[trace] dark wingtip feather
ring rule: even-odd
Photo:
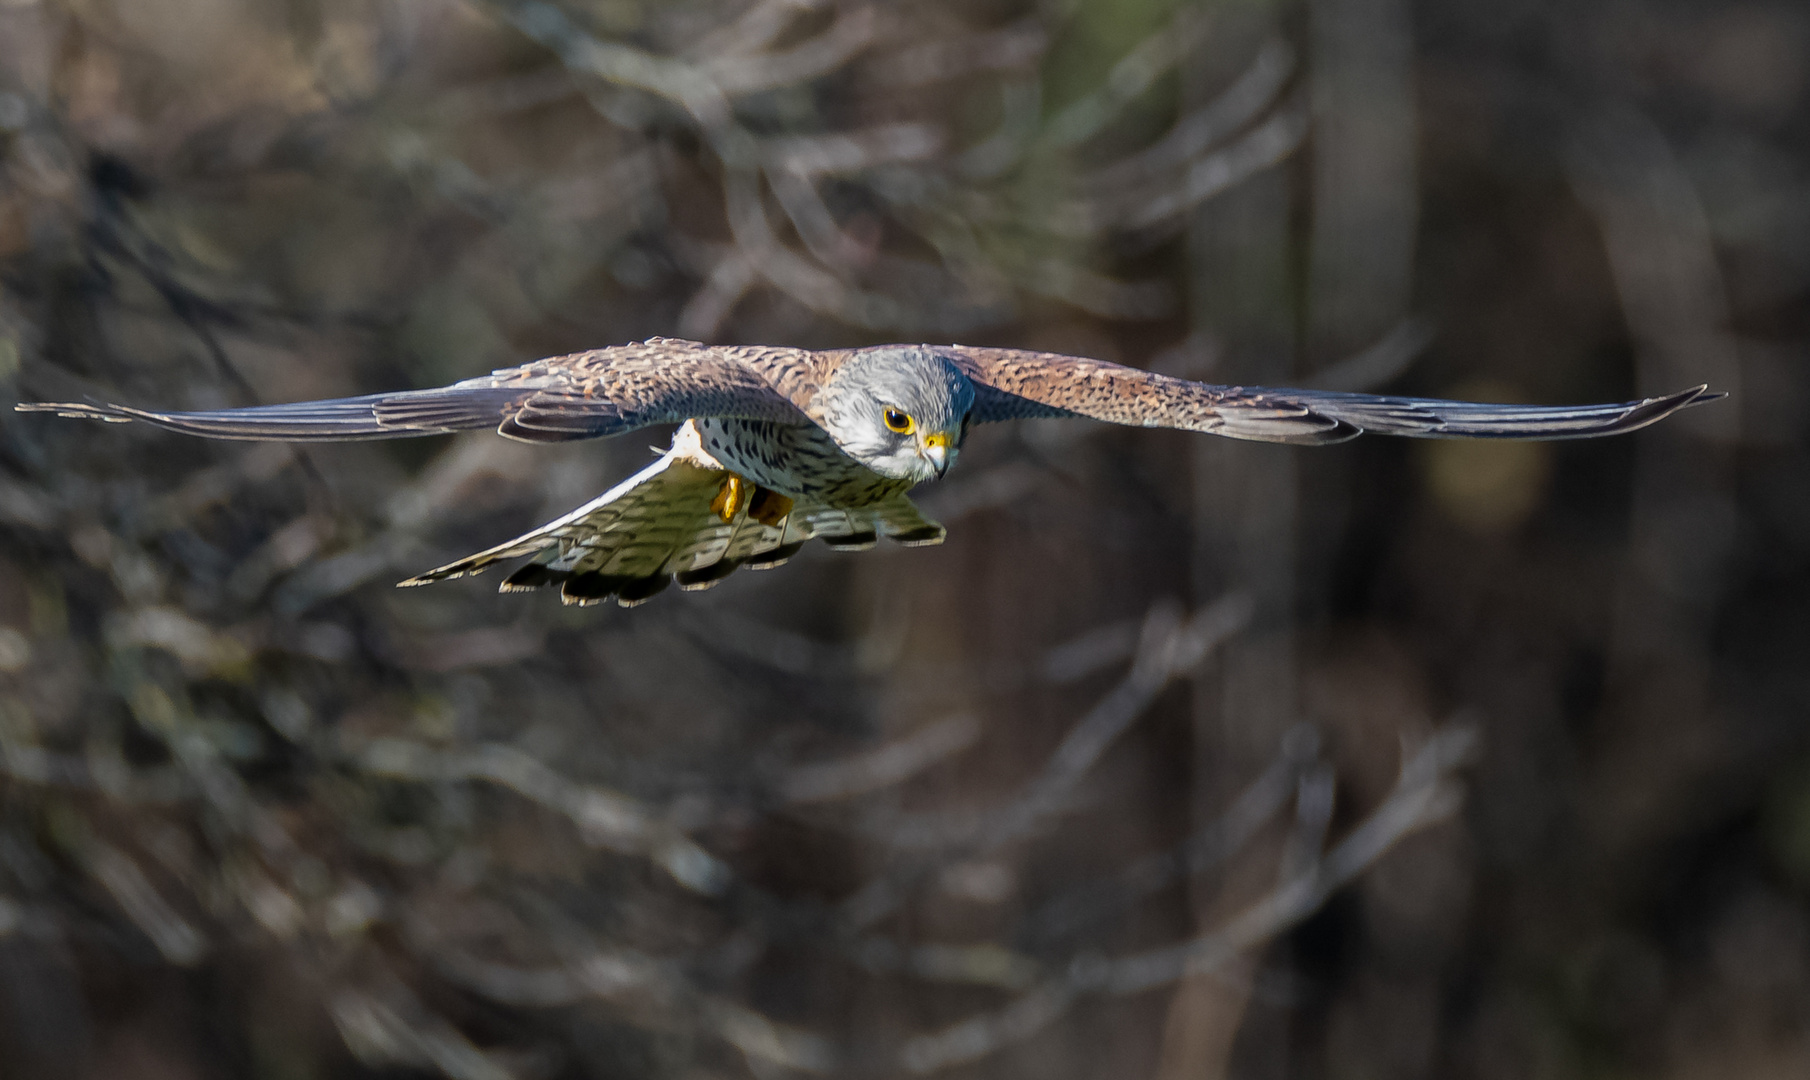
[[[1342,419],[1370,433],[1427,438],[1464,438],[1556,440],[1591,438],[1628,433],[1649,426],[1682,409],[1723,395],[1709,392],[1705,384],[1671,394],[1628,402],[1566,406],[1504,404],[1386,396],[1303,393],[1300,399],[1318,412]]]
[[[929,523],[918,527],[901,532],[888,534],[888,539],[907,547],[930,546],[942,544],[946,540],[947,531],[941,524]]]
[[[1648,399],[1636,404],[1619,420],[1603,429],[1604,434],[1627,432],[1646,427],[1685,408],[1726,397],[1726,392],[1711,392],[1706,383],[1661,397]]]
[[[806,544],[803,540],[780,546],[765,552],[749,557],[743,564],[748,570],[764,570],[776,568],[783,565],[800,552]]]
[[[1670,396],[1679,397],[1687,393],[1693,395],[1689,400],[1685,401],[1681,407],[1687,407],[1729,397],[1729,393],[1725,391],[1711,391],[1706,383]]]
[[[67,418],[80,419],[91,419],[114,423],[126,423],[134,419],[127,411],[115,406],[99,403],[19,403],[14,406],[14,412],[27,413],[50,413]]]
[[[474,576],[482,573],[498,560],[494,557],[479,557],[475,556],[433,569],[397,583],[397,588],[421,586],[465,576]]]
[[[743,560],[726,558],[704,567],[678,572],[672,576],[674,581],[683,591],[703,591],[714,587],[736,570],[741,564]]]
[[[870,550],[877,545],[878,535],[874,532],[860,532],[839,536],[825,536],[819,538],[832,550],[844,552],[854,552]]]
[[[519,592],[532,591],[554,584],[560,583],[570,576],[569,572],[553,570],[543,563],[537,562],[529,562],[518,568],[507,576],[499,585],[499,592]]]
[[[631,580],[618,576],[605,575],[595,571],[572,574],[561,582],[561,598],[564,605],[589,606],[600,603],[616,593]]]
[[[631,579],[620,587],[617,591],[616,599],[619,606],[629,608],[645,603],[654,596],[664,591],[672,582],[672,576],[665,573],[657,573],[646,577]]]
[[[523,391],[507,387],[455,386],[441,389],[216,410],[159,412],[110,403],[24,403],[14,407],[20,412],[49,412],[68,417],[118,422],[138,421],[181,433],[218,439],[258,441],[361,441],[448,433],[494,426]]]

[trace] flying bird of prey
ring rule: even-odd
[[[18,409],[117,422],[141,421],[191,435],[240,440],[339,441],[412,437],[494,427],[503,436],[535,443],[608,437],[649,425],[683,422],[663,457],[593,501],[526,534],[400,583],[418,585],[480,572],[502,560],[533,555],[500,583],[504,592],[556,586],[567,604],[640,604],[673,582],[688,590],[708,588],[738,568],[777,567],[813,538],[845,551],[872,547],[881,535],[908,546],[941,543],[944,527],[925,518],[905,493],[915,485],[946,474],[973,424],[1037,417],[1084,417],[1125,425],[1187,429],[1248,440],[1304,444],[1335,443],[1366,432],[1428,438],[1568,439],[1634,431],[1685,407],[1721,396],[1701,386],[1641,401],[1583,406],[1523,406],[1306,390],[1207,385],[1086,358],[983,347],[899,345],[821,352],[765,346],[706,346],[689,340],[657,339],[550,358],[439,388],[321,401],[197,412],[153,412],[113,404],[23,403]]]

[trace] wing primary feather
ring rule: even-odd
[[[1546,406],[1479,403],[1363,395],[1330,395],[1285,391],[1275,393],[1300,401],[1315,413],[1330,417],[1365,432],[1427,438],[1527,439],[1556,440],[1595,437],[1636,431],[1687,407],[1723,396],[1700,386],[1663,396],[1622,403],[1576,406]]]
[[[944,353],[979,387],[973,419],[980,422],[1038,417],[1083,416],[1112,423],[1203,431],[1241,439],[1306,444],[1340,442],[1365,432],[1423,438],[1572,439],[1617,434],[1643,428],[1679,410],[1724,396],[1700,386],[1667,395],[1628,402],[1574,406],[1541,406],[1478,403],[1357,393],[1204,384],[1087,358],[983,347],[947,346]]]
[[[643,342],[547,358],[441,388],[388,393],[312,402],[205,411],[154,411],[101,402],[24,404],[19,410],[118,422],[138,421],[189,434],[223,439],[297,441],[345,441],[393,438],[492,428],[506,436],[533,442],[554,442],[610,436],[640,427],[701,416],[730,416],[790,423],[810,422],[795,402],[777,390],[768,376],[809,367],[809,354],[799,350],[733,346],[707,347],[695,343],[656,338]]]
[[[20,412],[49,412],[64,416],[117,422],[138,421],[181,433],[226,440],[359,441],[409,437],[494,427],[501,421],[508,406],[525,395],[519,388],[483,387],[450,387],[438,390],[413,391],[307,402],[192,412],[161,412],[108,403],[24,403],[15,407]]]

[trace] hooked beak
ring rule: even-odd
[[[936,432],[922,437],[919,446],[920,455],[931,463],[939,480],[944,476],[954,456],[953,439],[949,432]]]

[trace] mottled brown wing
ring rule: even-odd
[[[440,388],[310,402],[197,412],[157,412],[110,404],[51,403],[19,405],[18,410],[123,422],[137,420],[184,433],[222,439],[302,441],[350,441],[408,437],[494,427],[505,436],[537,443],[610,436],[644,426],[702,416],[732,416],[803,424],[807,418],[761,374],[801,352],[753,347],[708,347],[695,342],[656,338],[643,342],[548,358]]]
[[[949,353],[977,385],[976,422],[1036,417],[1076,416],[1135,426],[1180,428],[1257,441],[1309,444],[1340,442],[1365,432],[1425,438],[1561,439],[1594,437],[1639,429],[1685,407],[1724,396],[1700,386],[1666,396],[1621,403],[1572,406],[1493,404],[1325,391],[1208,385],[1090,359],[1015,350],[952,346]]]

